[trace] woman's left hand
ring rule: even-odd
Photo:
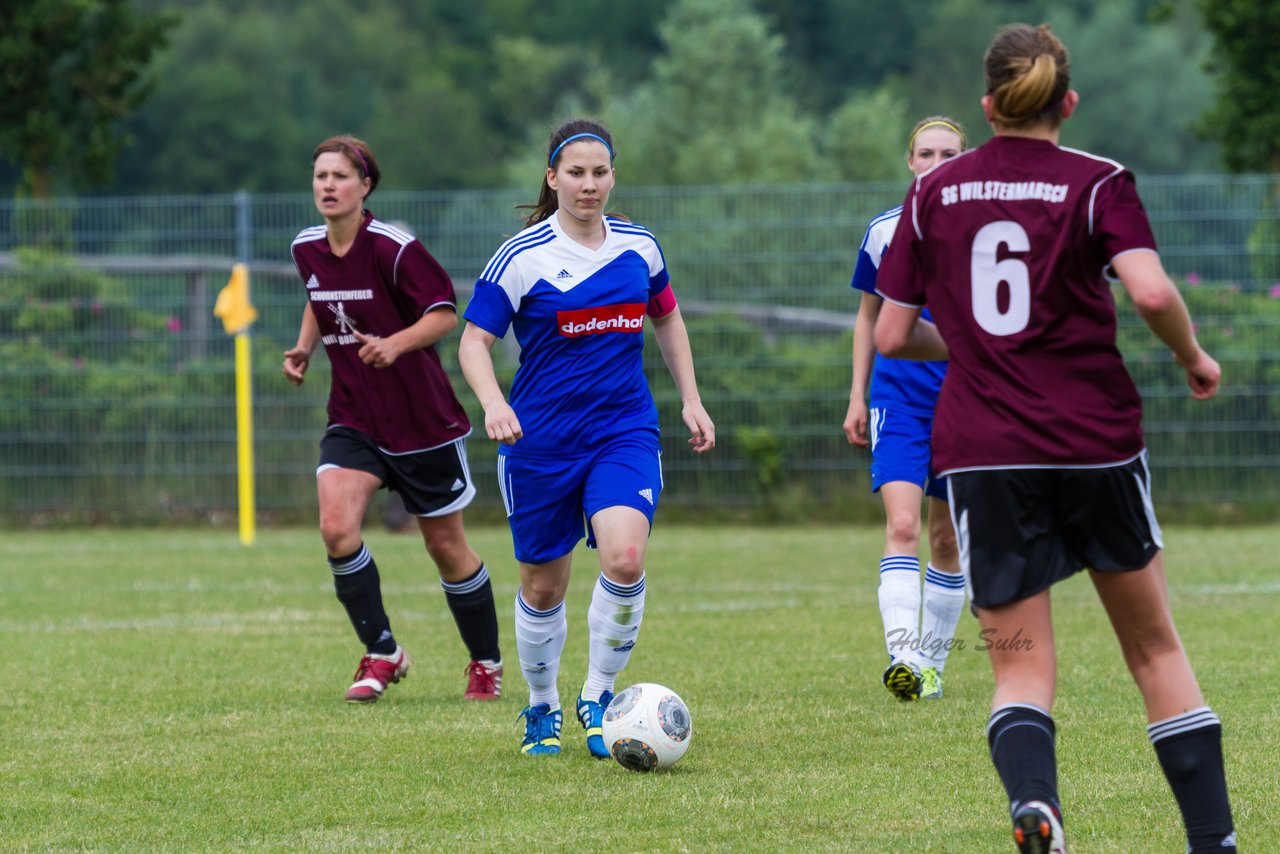
[[[391,366],[399,356],[401,351],[393,342],[394,338],[384,338],[374,335],[369,335],[353,330],[353,335],[361,345],[358,354],[364,364],[377,368],[385,368]]]
[[[702,405],[698,403],[685,405],[682,411],[682,417],[691,434],[689,443],[695,452],[700,454],[709,451],[715,447],[715,426]]]

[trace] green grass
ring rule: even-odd
[[[662,523],[651,542],[645,626],[622,682],[657,681],[676,689],[691,707],[695,731],[690,751],[670,772],[642,776],[589,758],[570,708],[586,666],[586,603],[596,573],[594,555],[582,550],[569,598],[570,635],[561,674],[566,753],[553,759],[520,756],[518,715],[526,700],[510,629],[516,575],[505,528],[471,531],[493,574],[507,665],[506,696],[496,704],[467,704],[460,699],[466,659],[419,538],[369,530],[395,631],[416,658],[410,676],[373,707],[348,706],[341,698],[360,652],[331,587],[317,531],[266,529],[249,549],[227,531],[80,531],[7,533],[0,543],[0,637],[5,685],[0,708],[0,847],[9,850],[437,850],[1011,852],[1003,794],[982,738],[992,682],[974,619],[963,616],[942,702],[895,703],[878,681],[885,661],[875,591],[882,532],[871,528],[688,528]],[[1279,768],[1275,613],[1280,602],[1280,528],[1167,530],[1167,561],[1176,616],[1209,701],[1224,721],[1229,778],[1243,851],[1274,844]],[[1054,589],[1061,671],[1056,716],[1062,793],[1073,851],[1107,852],[1184,850],[1179,817],[1145,736],[1142,706],[1090,584],[1080,575]]]

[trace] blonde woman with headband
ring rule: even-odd
[[[877,284],[885,302],[874,333],[880,352],[917,359],[950,359],[938,407],[932,452],[939,473],[948,477],[950,507],[996,685],[986,732],[991,756],[1009,800],[1014,839],[1021,854],[1066,852],[1051,711],[1056,691],[1057,658],[1051,611],[1051,586],[1087,568],[1145,704],[1148,738],[1182,813],[1188,853],[1237,851],[1224,770],[1220,721],[1203,696],[1173,622],[1141,423],[1143,403],[1116,346],[1117,306],[1111,283],[1119,281],[1142,320],[1170,351],[1195,400],[1212,399],[1220,384],[1220,365],[1199,346],[1186,306],[1164,269],[1132,173],[1111,160],[1058,145],[1060,126],[1075,113],[1081,98],[1070,88],[1068,51],[1046,26],[1015,24],[998,31],[985,55],[986,91],[981,104],[996,136],[980,147],[916,179]],[[1127,851],[1172,850],[1169,826],[1160,827],[1155,811],[1122,819],[1133,827],[1113,843]],[[937,325],[918,322],[925,303],[936,312]],[[1087,728],[1091,711],[1085,702],[1077,710]]]
[[[880,493],[886,512],[886,540],[880,567],[878,596],[889,663],[881,678],[888,690],[902,701],[942,698],[943,672],[965,598],[965,583],[960,573],[955,536],[946,506],[947,483],[931,474],[930,438],[935,407],[946,369],[946,361],[923,362],[875,356],[873,331],[883,300],[876,292],[877,271],[903,210],[900,205],[872,219],[859,250],[851,286],[861,294],[853,338],[853,375],[849,406],[843,428],[849,443],[871,450],[872,491]],[[961,124],[945,116],[931,116],[918,122],[909,136],[905,163],[917,177],[965,150],[966,138]],[[929,557],[922,586],[918,552],[922,523],[922,499],[928,498]]]

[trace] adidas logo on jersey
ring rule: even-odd
[[[312,274],[305,284],[308,289],[316,289],[320,287],[320,284],[315,274]]]
[[[653,493],[651,488],[645,488],[638,491],[638,494],[643,497],[652,505],[653,503]]]
[[[556,279],[561,281],[573,278],[573,275],[563,268],[556,276]]]
[[[454,481],[451,487],[451,491],[459,491],[465,487],[465,483],[459,478],[454,480]]]

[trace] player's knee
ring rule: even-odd
[[[888,541],[895,546],[914,551],[919,541],[920,531],[920,521],[918,517],[908,512],[894,512],[887,517],[886,534]]]
[[[936,565],[952,565],[956,563],[959,557],[957,541],[954,533],[948,525],[936,527],[931,526],[930,535],[930,553],[932,562]]]
[[[336,556],[344,556],[352,553],[359,547],[361,540],[359,529],[348,524],[343,520],[333,517],[322,516],[320,522],[320,532],[328,554]]]
[[[463,563],[469,550],[465,538],[460,532],[446,531],[424,531],[423,536],[426,549],[429,555],[438,566],[447,567]]]
[[[1185,653],[1176,632],[1171,625],[1159,625],[1149,627],[1144,631],[1132,635],[1121,640],[1122,645],[1131,670],[1136,674],[1143,671],[1159,670],[1165,661],[1184,657]]]
[[[526,578],[521,582],[520,597],[526,605],[535,610],[542,611],[547,611],[559,605],[564,599],[564,592],[558,581],[549,577],[542,577],[543,574],[539,573]]]
[[[639,581],[644,572],[643,554],[640,549],[632,547],[601,555],[601,565],[602,571],[609,580],[617,584],[628,586],[632,585]]]

